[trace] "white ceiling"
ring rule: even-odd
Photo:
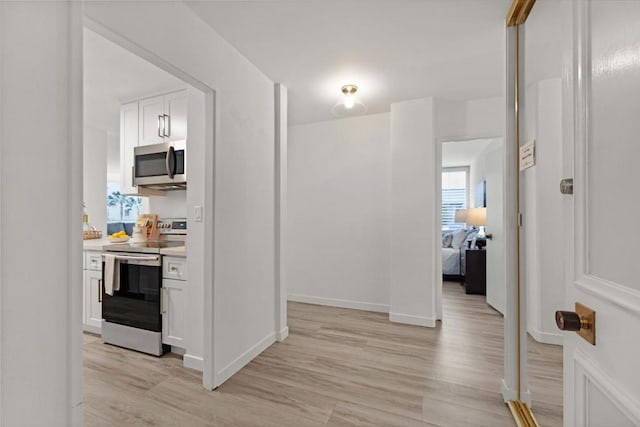
[[[340,86],[351,82],[359,86],[358,97],[367,105],[369,114],[389,111],[392,102],[431,96],[459,99],[474,99],[501,95],[503,90],[504,48],[505,43],[504,22],[511,0],[328,0],[321,1],[281,0],[256,0],[252,1],[187,1],[189,7],[274,81],[282,83],[289,88],[289,123],[297,124],[332,119],[331,108],[340,98]],[[555,54],[546,45],[556,46],[559,54],[559,43],[551,44],[548,39],[555,39],[561,32],[553,30],[553,24],[547,23],[535,40],[545,47],[536,50],[546,58]],[[532,77],[559,74],[559,65],[550,67],[531,61],[541,71],[531,70]],[[542,9],[560,9],[557,0],[541,0],[535,7]]]
[[[454,142],[448,142],[443,144],[442,149],[442,166],[445,167],[470,166],[484,149],[485,150],[493,140],[491,139],[476,139],[478,140],[473,140]]]
[[[121,103],[152,94],[186,87],[185,83],[171,75],[90,30],[84,29],[84,122],[89,126],[115,134],[119,134],[119,109]]]

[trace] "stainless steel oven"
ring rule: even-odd
[[[127,253],[122,252],[115,255],[116,260],[115,267],[118,271],[119,281],[119,288],[113,291],[113,295],[107,295],[103,287],[102,304],[102,338],[104,342],[156,355],[161,355],[167,350],[162,344],[161,290],[162,284],[162,258],[161,254]],[[105,266],[103,253],[103,284],[105,277]]]
[[[186,141],[176,141],[165,143],[134,147],[133,185],[139,186],[151,189],[162,190],[177,190],[186,188],[187,178]]]

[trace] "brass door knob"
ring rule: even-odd
[[[575,303],[576,311],[562,311],[560,310],[555,312],[555,319],[558,328],[563,331],[572,331],[577,332],[580,336],[593,345],[595,345],[595,311],[579,303]]]
[[[582,329],[589,329],[588,321],[585,319],[581,319],[577,312],[567,311],[556,311],[555,316],[556,323],[559,329],[565,331],[578,331]]]

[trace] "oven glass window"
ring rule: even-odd
[[[120,263],[120,289],[114,292],[113,296],[104,296],[102,308],[103,312],[103,318],[107,321],[133,327],[157,332],[161,332],[160,294],[162,269],[158,266],[143,266],[124,263]]]

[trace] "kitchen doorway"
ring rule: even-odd
[[[189,149],[189,188],[186,196],[182,196],[186,205],[186,218],[189,224],[189,236],[186,241],[186,250],[189,254],[188,271],[190,295],[186,295],[187,319],[191,325],[195,325],[189,333],[189,339],[192,343],[193,355],[188,348],[183,365],[202,370],[202,384],[205,389],[211,390],[215,387],[213,361],[214,303],[213,262],[205,260],[213,260],[213,249],[214,157],[217,132],[216,119],[217,103],[216,90],[158,56],[85,16],[84,21],[84,30],[101,37],[172,76],[174,80],[182,82],[187,88],[190,113],[188,127],[190,144]],[[179,197],[174,194],[163,201],[158,201],[158,205],[169,205],[172,198]]]

